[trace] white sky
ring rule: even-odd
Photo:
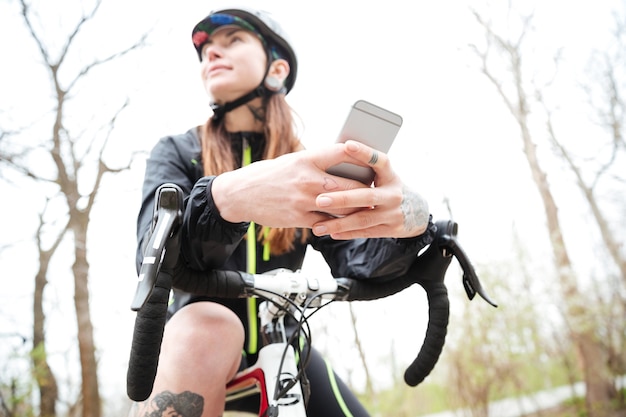
[[[304,121],[303,140],[308,148],[332,143],[352,103],[362,98],[401,114],[405,122],[389,154],[396,170],[408,184],[427,197],[436,220],[450,218],[443,200],[449,198],[463,246],[476,265],[511,257],[511,230],[514,225],[535,254],[548,256],[542,207],[530,178],[516,127],[489,83],[479,73],[476,60],[466,45],[482,40],[481,32],[466,5],[471,4],[491,15],[499,27],[505,27],[506,12],[477,1],[315,1],[238,1],[273,12],[290,34],[299,57],[298,81],[288,100]],[[80,86],[76,105],[70,103],[68,123],[106,120],[128,95],[131,99],[128,109],[119,118],[106,159],[113,165],[126,163],[132,150],[148,151],[162,135],[181,133],[206,119],[209,105],[200,83],[195,52],[190,41],[191,28],[213,8],[233,3],[197,1],[182,2],[105,0],[97,19],[87,27],[80,48],[67,64],[87,62],[93,54],[125,48],[147,30],[153,29],[150,47],[123,61],[123,65],[94,71],[92,80]],[[90,241],[92,312],[96,330],[105,393],[123,391],[132,320],[129,304],[134,288],[134,230],[144,166],[140,158],[130,172],[107,179],[92,219]],[[33,43],[20,21],[14,1],[0,3],[0,58],[0,126],[31,126],[32,136],[22,138],[34,144],[38,135],[49,136],[49,119],[42,117],[50,107],[51,92]],[[42,200],[31,187],[12,187],[1,181],[4,221],[0,244],[18,243],[0,253],[0,281],[4,289],[0,294],[0,332],[30,335],[32,283],[36,266],[31,242]],[[558,74],[569,81],[581,75],[590,48],[603,48],[610,22],[611,0],[593,2],[554,0],[537,2],[533,53],[529,55],[529,63],[542,77],[550,67],[550,55],[556,47],[565,47],[565,64]],[[49,336],[75,334],[68,260],[57,260],[46,294],[50,316]],[[416,334],[399,337],[390,332],[372,336],[372,355],[386,355],[389,337],[397,337],[398,360],[410,362],[422,337],[420,318],[402,317],[397,298],[376,308],[393,320],[416,320]],[[40,11],[45,42],[54,42],[75,23],[79,2],[36,2],[32,9]],[[74,356],[62,357],[69,343],[60,336],[51,347],[59,367],[76,368]],[[569,216],[575,220],[586,214],[575,193],[563,187],[557,195],[574,200]],[[381,321],[369,304],[357,307],[368,328]],[[585,119],[577,116],[572,131],[591,129]],[[314,255],[307,262],[307,269],[323,268]],[[563,109],[577,111],[575,104],[563,96]],[[0,345],[16,346],[15,339],[0,338]],[[460,286],[460,277],[450,276],[450,286]],[[554,181],[570,180],[555,170]],[[424,302],[418,291],[405,296]],[[577,87],[568,84],[566,92],[575,95]],[[84,94],[92,96],[87,106]]]

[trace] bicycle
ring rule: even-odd
[[[180,244],[179,228],[181,221],[183,202],[182,192],[175,184],[165,184],[157,190],[152,231],[139,273],[137,289],[130,308],[137,312],[127,375],[127,394],[131,400],[139,402],[149,398],[154,383],[166,317],[169,294],[175,280],[176,286],[188,292],[222,298],[259,297],[262,301],[259,311],[264,344],[254,365],[238,373],[227,386],[226,410],[238,400],[254,395],[259,397],[258,416],[306,417],[307,385],[304,372],[307,364],[307,353],[295,340],[304,337],[310,347],[311,337],[307,319],[318,309],[335,301],[373,300],[393,295],[416,283],[423,287],[427,295],[429,315],[426,333],[421,347],[415,359],[404,372],[404,380],[410,386],[416,386],[428,376],[436,364],[444,346],[449,318],[449,300],[444,278],[453,257],[457,259],[463,271],[463,285],[470,301],[478,294],[488,303],[497,307],[484,290],[468,258],[456,238],[458,225],[451,221],[438,221],[435,241],[420,255],[405,275],[390,281],[376,282],[343,277],[322,279],[310,277],[299,271],[278,270],[263,274],[250,274],[242,272],[217,270],[202,273],[188,269],[177,262]],[[289,315],[297,324],[297,330],[287,335],[284,320]]]

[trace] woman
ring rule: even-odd
[[[294,131],[291,110],[284,99],[296,80],[297,62],[293,49],[277,24],[263,13],[238,8],[213,12],[194,27],[192,39],[200,60],[201,79],[212,102],[213,114],[203,126],[195,127],[181,135],[165,137],[154,148],[147,163],[143,192],[143,201],[138,220],[138,264],[151,222],[155,191],[162,183],[174,183],[181,187],[186,196],[182,232],[181,260],[195,270],[230,269],[260,273],[281,267],[295,270],[301,267],[307,244],[322,252],[334,275],[371,279],[390,279],[405,272],[421,249],[432,241],[434,230],[426,203],[419,195],[408,189],[394,173],[386,155],[353,141],[314,151],[304,150]],[[225,385],[242,366],[253,364],[258,350],[254,304],[248,300],[222,300],[196,296],[175,290],[153,391],[149,400],[134,407],[135,415],[160,415],[168,410],[179,415],[218,416],[224,412]],[[342,382],[337,379],[339,390],[332,390],[326,367],[318,353],[314,352],[307,372],[312,391],[307,412],[311,416],[367,416],[366,412]],[[325,173],[328,168],[343,161],[372,167],[377,175],[373,187]]]

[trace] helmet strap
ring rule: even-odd
[[[217,122],[221,120],[226,113],[242,105],[247,103],[255,98],[263,96],[267,91],[265,87],[261,85],[251,92],[233,101],[221,105],[213,102],[210,106],[213,111],[213,120]]]

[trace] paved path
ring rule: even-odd
[[[500,400],[492,403],[489,409],[489,415],[496,417],[521,417],[527,414],[556,406],[573,396],[584,396],[585,392],[585,384],[581,382],[571,386],[564,386],[530,395],[517,398]],[[466,415],[462,411],[449,411],[428,415],[422,417],[463,417]],[[622,387],[626,386],[626,375],[616,381]]]

